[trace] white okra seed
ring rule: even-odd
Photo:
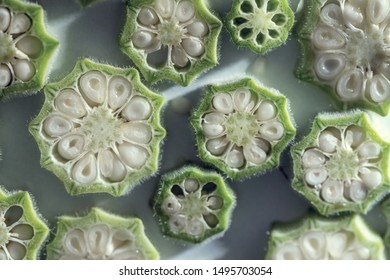
[[[201,38],[208,34],[209,30],[209,29],[208,25],[204,22],[199,20],[195,20],[195,21],[188,25],[187,28],[188,33],[193,36]]]
[[[223,124],[225,120],[225,115],[221,113],[217,112],[210,112],[212,113],[207,113],[204,117],[204,119],[205,123],[210,124]]]
[[[332,153],[336,152],[337,149],[340,144],[340,140],[330,131],[329,130],[325,130],[320,133],[318,143],[319,148],[324,152],[328,153]]]
[[[204,224],[198,219],[194,219],[190,221],[189,221],[186,227],[186,232],[191,235],[194,236],[199,236],[204,232],[205,228]]]
[[[370,249],[365,247],[360,246],[358,247],[353,249],[343,254],[342,259],[345,260],[364,260],[369,259],[370,255]]]
[[[15,225],[10,231],[11,233],[16,234],[20,240],[29,240],[33,238],[34,236],[34,229],[30,224],[22,223],[21,224]]]
[[[245,158],[242,151],[241,151],[237,149],[233,149],[227,153],[226,160],[227,165],[232,168],[238,168],[242,167],[245,163]]]
[[[132,92],[132,86],[130,82],[125,78],[120,76],[115,76],[110,79],[108,87],[108,103],[111,109],[116,110],[116,109],[121,107],[125,104]]]
[[[173,0],[156,0],[155,3],[156,11],[164,18],[169,18],[172,16],[174,9],[175,5],[175,1]]]
[[[271,141],[278,140],[282,138],[284,134],[284,128],[282,124],[278,121],[274,120],[276,121],[267,122],[262,125],[259,130],[262,136],[263,137]]]
[[[309,231],[302,236],[299,241],[299,245],[301,250],[303,254],[306,259],[311,259],[316,260],[323,259],[325,255],[326,251],[326,237],[325,233],[318,231]]]
[[[127,173],[126,167],[124,165],[111,149],[107,149],[99,153],[98,158],[100,171],[103,176],[109,179],[114,182],[118,182],[122,181],[125,177]]]
[[[164,200],[161,206],[161,208],[164,212],[165,214],[170,215],[176,214],[180,209],[181,208],[181,204],[180,203],[175,196],[171,195]]]
[[[244,112],[245,110],[249,111],[250,110],[254,107],[254,102],[252,101],[251,103],[251,93],[248,89],[244,88],[239,88],[241,89],[237,89],[233,95],[233,97],[234,103],[238,111]]]
[[[256,116],[257,120],[262,121],[267,121],[275,117],[277,113],[277,110],[275,104],[271,101],[267,100],[263,100],[265,101],[262,101],[259,107],[256,111]]]
[[[358,147],[361,143],[363,143],[366,138],[366,136],[365,132],[361,127],[354,125],[350,126],[349,126],[346,131],[346,134],[351,133],[352,133],[352,140],[351,147],[354,148]]]
[[[198,57],[204,54],[205,50],[205,48],[202,42],[198,40],[191,38],[184,38],[182,41],[181,45],[187,54],[193,57]]]
[[[131,121],[141,120],[145,120],[149,118],[152,112],[152,107],[148,100],[146,98],[139,96],[134,96],[129,102],[123,110],[122,115],[126,118]]]
[[[149,157],[149,155],[148,151],[144,148],[140,146],[124,142],[125,143],[119,145],[118,147],[119,155],[126,165],[134,169],[139,169],[143,167],[146,163]]]
[[[185,190],[189,193],[197,191],[199,188],[199,183],[196,179],[192,179],[190,178],[185,180],[184,185]]]
[[[11,21],[10,28],[9,26],[8,33],[11,34],[18,34],[27,32],[30,28],[32,24],[32,22],[28,15],[24,13],[19,13],[15,15],[14,15]]]
[[[266,149],[266,145],[263,141],[259,139],[255,139],[250,143],[244,146],[243,151],[245,159],[250,162],[254,164],[260,164],[266,161],[267,157]]]
[[[195,9],[193,5],[190,1],[186,0],[183,1],[179,2],[176,9],[176,16],[179,20],[180,22],[184,22],[188,21],[195,16]]]
[[[51,137],[55,138],[61,136],[70,131],[73,127],[72,123],[66,119],[58,115],[50,115],[50,116],[46,118],[43,125],[43,129],[45,133]]]
[[[83,136],[78,134],[70,134],[61,139],[58,144],[58,151],[59,153],[64,159],[71,160],[75,158],[80,155],[83,150],[85,144],[85,140]]]
[[[366,198],[367,194],[367,190],[365,186],[364,186],[362,182],[354,180],[355,181],[352,181],[350,185],[346,185],[344,189],[344,195],[351,200],[355,202],[361,202]]]
[[[181,46],[173,46],[172,51],[172,62],[176,65],[180,67],[183,67],[187,66],[190,61],[186,53]]]
[[[221,137],[209,140],[206,144],[206,149],[212,154],[216,156],[222,155],[225,151],[229,142],[229,140],[224,136],[222,137]]]
[[[390,84],[388,80],[381,75],[374,75],[370,82],[368,87],[369,93],[370,98],[376,103],[378,103],[385,102],[388,98],[389,100],[390,92]]]
[[[106,252],[106,248],[110,241],[111,233],[110,229],[107,225],[103,224],[96,224],[98,225],[93,225],[88,228],[86,241],[87,239],[89,250],[90,248],[91,253],[99,256],[103,256]]]
[[[75,90],[71,89],[64,89],[57,95],[54,101],[55,107],[61,112],[68,116],[76,118],[80,118],[86,115],[86,110],[84,106],[84,104],[80,96]]]
[[[215,196],[210,196],[207,200],[206,205],[207,203],[207,207],[213,210],[217,210],[222,208],[224,203],[222,198],[214,195]]]
[[[344,69],[346,65],[346,59],[344,55],[343,54],[331,53],[324,53],[324,54],[319,55],[314,64],[314,69],[318,77],[319,78],[325,80],[332,80],[340,74]]]
[[[366,159],[378,158],[381,152],[381,146],[377,143],[372,141],[368,141],[364,143],[363,143],[358,152],[359,156]]]
[[[6,31],[10,23],[11,19],[10,10],[9,12],[8,8],[2,7],[0,7],[0,31]]]
[[[88,153],[82,158],[73,165],[71,174],[73,179],[80,184],[89,184],[94,182],[97,177],[97,164],[95,155],[91,153]]]
[[[34,36],[28,35],[17,42],[16,45],[17,49],[18,49],[31,58],[35,58],[39,56],[43,49],[43,45],[41,40],[38,38]]]
[[[0,88],[8,86],[12,81],[12,75],[11,71],[7,65],[5,64],[1,64],[0,67]]]
[[[330,256],[334,259],[340,259],[345,251],[347,250],[348,246],[350,246],[351,242],[352,242],[353,236],[350,232],[342,231],[338,231],[334,233],[333,233],[328,236],[327,249]]]
[[[184,215],[180,214],[176,214],[171,216],[168,223],[169,227],[170,230],[174,233],[178,233],[182,231],[185,228],[186,224],[186,218]]]
[[[36,72],[34,64],[30,61],[26,59],[17,59],[13,64],[14,73],[17,79],[18,79],[25,82],[30,80],[35,74]]]
[[[285,245],[278,247],[277,247],[275,255],[275,260],[302,260],[303,258],[300,248],[295,244],[285,244]]]
[[[152,45],[153,41],[153,37],[154,37],[153,33],[150,32],[145,30],[137,30],[137,31],[133,33],[132,40],[133,43],[135,47],[143,49],[147,49],[148,48]]]
[[[216,137],[220,135],[221,135],[224,130],[224,126],[223,126],[219,124],[210,124],[204,123],[202,126],[203,132],[206,137]]]
[[[79,256],[83,256],[87,255],[87,249],[85,241],[85,236],[83,231],[79,229],[71,229],[66,235],[64,239],[63,244],[65,251],[73,255]]]
[[[325,50],[326,51],[330,50],[334,50],[342,48],[346,43],[346,40],[342,34],[337,29],[333,27],[333,28],[326,26],[319,26],[314,32],[313,38],[312,40],[315,47],[321,50]]]
[[[315,149],[309,149],[305,151],[302,156],[302,163],[305,168],[316,167],[322,166],[325,164],[326,158],[324,154],[319,151]]]
[[[324,182],[322,189],[321,190],[321,197],[322,197],[324,201],[331,203],[337,203],[342,201],[344,192],[343,187],[340,182],[331,180]]]
[[[375,24],[379,24],[384,21],[388,14],[389,14],[390,8],[390,2],[385,0],[370,0],[372,1],[368,1],[367,8],[367,15],[371,22]]]
[[[320,15],[322,21],[333,26],[336,25],[340,26],[344,25],[342,12],[340,6],[336,4],[326,4],[322,9]]]
[[[316,186],[321,184],[327,179],[328,175],[327,169],[324,167],[314,167],[307,170],[304,177],[306,182],[310,185],[312,186]]]
[[[345,22],[351,24],[356,27],[362,27],[364,20],[364,16],[362,11],[361,8],[349,2],[345,2],[343,12]]]
[[[98,104],[102,104],[105,100],[106,96],[106,79],[103,73],[95,70],[91,70],[80,77],[79,81],[80,91],[86,100],[89,104],[94,106]]]
[[[361,170],[360,171],[360,177],[362,180],[365,186],[370,190],[375,188],[379,186],[382,182],[383,178],[382,174],[379,170],[372,168],[365,168]]]
[[[156,13],[152,8],[146,7],[142,7],[138,15],[138,21],[142,24],[146,26],[149,26],[157,24],[159,21],[159,19]]]
[[[213,99],[213,107],[218,111],[221,113],[225,114],[229,114],[233,112],[233,101],[231,95],[227,93],[218,93]]]
[[[125,123],[122,127],[123,131],[123,136],[130,141],[140,144],[146,144],[150,142],[152,138],[152,134],[153,134],[151,126],[148,124],[144,123],[128,122],[129,123]]]

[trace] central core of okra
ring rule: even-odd
[[[174,20],[170,20],[172,21],[165,21],[160,24],[158,28],[159,33],[158,34],[160,40],[163,45],[178,45],[182,42],[183,35],[185,32],[183,28]]]
[[[9,235],[8,230],[5,223],[0,221],[0,247],[3,246],[8,243],[9,239]]]
[[[341,148],[331,157],[330,157],[326,165],[328,171],[329,177],[335,179],[345,181],[349,181],[357,177],[358,170],[359,166],[359,159],[357,153],[350,149]]]
[[[190,217],[195,217],[202,216],[203,213],[205,209],[204,210],[205,201],[200,196],[199,198],[199,193],[195,192],[193,193],[189,193],[187,194],[185,199],[181,201],[183,213],[187,213]]]
[[[92,112],[86,116],[83,122],[82,129],[85,135],[88,135],[89,139],[89,147],[92,151],[97,152],[107,148],[111,146],[120,139],[122,135],[121,130],[122,121],[114,116],[111,110],[100,107],[94,108]]]
[[[227,138],[231,141],[237,145],[241,146],[247,144],[253,139],[253,135],[257,133],[259,126],[254,115],[252,114],[243,113],[239,112],[231,113],[227,118],[225,123]]]
[[[7,62],[13,58],[16,52],[16,50],[15,45],[11,36],[0,31],[0,62]]]

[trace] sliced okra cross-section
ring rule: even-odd
[[[227,16],[227,27],[231,35],[233,40],[237,45],[249,47],[253,52],[263,54],[272,49],[281,45],[287,40],[289,32],[293,25],[294,21],[294,14],[289,5],[288,0],[234,0],[230,11]]]
[[[98,208],[93,208],[86,216],[80,217],[63,216],[59,217],[57,225],[57,231],[55,236],[51,243],[47,245],[47,259],[74,260],[154,260],[159,259],[159,254],[145,234],[142,221],[138,218],[133,217],[127,218],[108,213]]]
[[[320,0],[318,1],[305,1],[305,9],[297,28],[297,36],[301,46],[301,56],[296,70],[297,76],[301,79],[318,85],[329,93],[336,107],[340,109],[361,108],[372,110],[386,116],[390,106],[390,54],[389,50],[390,44],[390,0]]]
[[[170,79],[184,86],[189,84],[194,77],[217,64],[217,42],[222,24],[209,10],[203,0],[134,0],[128,1],[127,18],[120,40],[120,45],[122,49],[135,63],[147,81],[152,83],[164,79]]]
[[[106,192],[116,196],[121,195],[133,185],[142,179],[153,174],[157,171],[160,151],[160,143],[165,135],[165,131],[160,124],[160,110],[163,104],[163,98],[149,90],[140,82],[138,72],[133,68],[121,69],[93,62],[87,59],[81,59],[77,64],[72,72],[60,82],[47,85],[44,90],[46,99],[40,113],[30,124],[30,131],[35,138],[41,151],[41,165],[54,173],[63,181],[68,192],[73,195],[83,193]]]
[[[287,99],[281,94],[275,91],[256,84],[253,80],[247,78],[239,81],[217,86],[213,85],[209,87],[197,110],[193,114],[191,122],[195,130],[199,154],[202,160],[215,165],[233,179],[243,178],[278,166],[281,153],[295,135],[295,129],[289,114]]]
[[[362,112],[347,114],[320,114],[315,119],[310,133],[303,140],[292,147],[291,151],[294,162],[294,178],[292,184],[293,188],[306,197],[322,215],[326,215],[346,211],[366,213],[378,200],[390,190],[388,167],[389,169],[390,144],[384,141],[377,133],[371,124],[368,115]]]
[[[294,225],[287,225],[283,224],[277,225],[272,229],[269,239],[266,259],[285,260],[382,260],[386,259],[383,240],[378,234],[371,230],[362,218],[357,215],[339,218],[327,218],[312,215]]]
[[[6,98],[19,93],[30,93],[41,89],[44,85],[49,61],[59,43],[47,33],[45,29],[43,8],[39,5],[16,0],[4,0],[0,2],[0,99]]]
[[[235,205],[235,197],[233,193],[223,180],[221,176],[214,172],[204,171],[195,167],[188,166],[176,171],[163,176],[157,193],[155,197],[155,201],[154,208],[164,235],[183,240],[188,242],[197,243],[224,233],[229,226],[232,212]]]
[[[49,231],[47,226],[38,215],[36,208],[30,196],[27,192],[14,192],[10,193],[3,191],[0,186],[0,260],[30,260],[37,259],[42,245],[48,235]]]

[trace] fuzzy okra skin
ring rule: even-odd
[[[168,79],[185,86],[201,73],[206,71],[217,64],[217,45],[218,37],[222,27],[221,21],[214,15],[210,11],[203,0],[133,0],[128,2],[126,21],[120,40],[120,46],[123,52],[132,59],[148,82],[154,83],[162,79]]]
[[[234,0],[231,9],[227,15],[226,20],[226,25],[232,37],[232,39],[238,46],[249,47],[254,53],[264,54],[274,48],[284,44],[287,39],[294,22],[294,14],[289,5],[288,0]]]
[[[37,259],[42,245],[48,235],[49,231],[48,227],[42,220],[38,213],[33,201],[27,192],[7,192],[0,187],[0,260],[19,260],[23,259],[28,260],[32,260]]]
[[[292,118],[289,113],[288,102],[285,96],[274,90],[268,89],[257,84],[250,77],[241,80],[223,85],[213,85],[209,86],[203,99],[191,118],[191,123],[195,131],[199,155],[201,159],[214,165],[224,172],[232,179],[239,179],[263,172],[279,165],[280,155],[295,135],[295,129]]]
[[[73,259],[96,260],[155,260],[159,259],[159,253],[150,241],[145,234],[142,221],[138,218],[133,217],[127,218],[108,213],[98,208],[93,208],[86,216],[80,217],[63,216],[59,217],[57,225],[57,231],[55,237],[47,247],[47,258],[65,260]]]
[[[305,2],[305,7],[301,18],[297,25],[296,34],[301,47],[300,56],[296,70],[296,74],[298,78],[317,85],[329,94],[334,106],[339,109],[361,108],[371,110],[383,115],[388,113],[390,105],[390,54],[388,50],[390,45],[390,2],[386,0],[314,0]]]
[[[229,228],[232,212],[235,206],[235,195],[219,174],[212,172],[203,170],[193,166],[187,166],[171,173],[165,174],[162,178],[155,198],[154,209],[160,224],[163,234],[170,237],[193,243],[199,243],[221,235]]]
[[[105,192],[115,196],[122,195],[142,179],[152,175],[157,171],[160,152],[160,144],[165,135],[165,131],[160,124],[160,111],[163,104],[163,97],[150,91],[140,82],[138,72],[134,68],[122,69],[95,63],[87,59],[81,59],[77,63],[73,71],[60,82],[47,85],[44,89],[46,100],[39,114],[30,124],[30,132],[35,137],[41,152],[41,165],[55,174],[64,183],[67,190],[71,195],[86,193]]]
[[[21,93],[34,93],[42,88],[45,83],[49,61],[59,44],[57,40],[52,37],[46,32],[44,20],[44,12],[41,6],[34,4],[16,0],[2,0],[0,3],[0,99],[6,99]]]
[[[390,144],[382,139],[371,125],[368,115],[362,112],[331,114],[320,114],[315,119],[310,133],[292,147],[291,152],[294,163],[294,178],[292,182],[293,188],[307,198],[318,211],[324,215],[348,211],[365,213],[381,198],[390,191],[389,164],[390,154]]]
[[[268,244],[268,250],[265,258],[277,260],[361,260],[386,260],[384,243],[381,237],[369,228],[369,227],[361,217],[357,215],[334,218],[327,218],[314,215],[312,215],[296,223],[290,225],[282,224],[277,225],[272,228]]]

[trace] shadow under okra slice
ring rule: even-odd
[[[163,98],[147,89],[140,81],[138,71],[132,68],[122,69],[95,63],[87,59],[80,59],[70,74],[61,81],[45,87],[45,102],[39,114],[30,124],[30,131],[35,138],[41,151],[41,165],[56,174],[59,179],[63,181],[68,192],[73,195],[85,193],[107,192],[115,196],[123,195],[141,180],[154,174],[158,169],[160,154],[160,144],[165,135],[165,131],[160,124],[160,111],[163,104]]]

